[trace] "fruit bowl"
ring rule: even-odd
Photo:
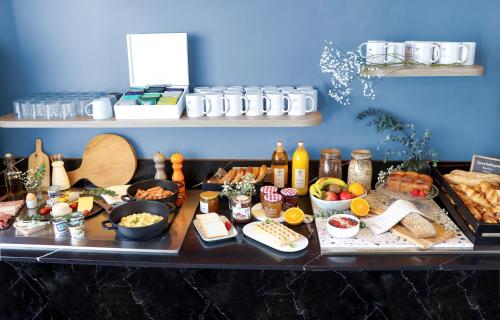
[[[313,208],[316,207],[319,209],[324,210],[346,210],[350,208],[350,205],[353,199],[332,201],[324,200],[318,198],[312,195],[310,195],[311,201]],[[365,194],[355,198],[363,198],[366,196],[366,192]]]

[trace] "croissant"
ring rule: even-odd
[[[479,186],[481,191],[484,195],[486,199],[490,202],[492,206],[496,206],[500,204],[499,201],[499,196],[495,187],[493,184],[485,180],[479,184]]]
[[[457,194],[461,199],[463,201],[465,205],[472,214],[477,221],[480,221],[482,218],[482,214],[476,207],[475,203],[466,196],[463,192],[459,190],[457,186],[453,186],[453,188]]]
[[[457,185],[457,188],[465,194],[471,200],[478,204],[484,208],[491,208],[491,204],[490,203],[481,193],[477,192],[474,188],[464,184],[459,184],[461,185]]]

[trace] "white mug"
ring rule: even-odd
[[[280,91],[280,89],[276,86],[264,86],[260,89],[265,92],[272,91]]]
[[[226,86],[213,86],[209,89],[211,89],[211,91],[218,91],[222,92],[226,90]]]
[[[358,52],[361,57],[366,59],[366,64],[384,64],[385,62],[387,49],[387,45],[386,41],[372,40],[362,43],[358,48]],[[361,49],[364,45],[366,48],[366,53],[364,56]]]
[[[292,86],[280,86],[279,85],[278,90],[283,92],[286,91],[295,90],[296,88]]]
[[[303,86],[298,86],[297,89],[299,90],[310,89],[314,89],[314,87],[309,85],[301,85]]]
[[[244,89],[245,92],[250,91],[261,91],[261,87],[259,86],[245,86]]]
[[[303,116],[307,113],[312,112],[316,106],[314,101],[312,97],[307,95],[304,93],[298,92],[300,93],[290,93],[288,97],[290,98],[289,106],[288,115],[293,116]],[[308,108],[307,99],[311,102],[310,108]]]
[[[205,94],[199,93],[191,93],[186,95],[186,113],[187,117],[201,117],[205,115],[211,111],[211,102],[205,96]]]
[[[270,116],[280,116],[286,113],[290,110],[291,103],[291,99],[282,92],[275,91],[271,91],[266,93],[266,95],[269,99],[267,106],[268,106],[266,114]],[[287,105],[285,105],[285,100],[287,101]]]
[[[474,42],[461,42],[461,44],[466,46],[468,50],[467,58],[465,60],[463,64],[464,65],[471,66],[469,65],[474,65],[475,59],[475,55],[476,43]],[[461,60],[463,60],[463,57],[461,57]]]
[[[193,89],[194,93],[207,93],[211,91],[210,87],[196,87]]]
[[[269,109],[270,103],[269,98],[262,93],[259,88],[259,90],[248,90],[245,95],[249,102],[249,106],[245,116],[261,116],[265,112],[266,114]],[[266,102],[266,106],[264,105],[264,101]]]
[[[248,112],[250,103],[249,99],[240,92],[236,91],[229,91],[225,91],[224,96],[229,100],[227,100],[229,104],[229,108],[228,112],[226,112],[225,116],[229,116],[233,117],[236,116],[240,116]]]
[[[210,102],[211,109],[210,110],[206,115],[209,117],[215,117],[222,116],[228,112],[230,107],[226,97],[225,98],[221,92],[213,91],[210,92],[205,94],[205,96]]]
[[[413,43],[413,60],[421,64],[430,65],[434,63],[438,62],[441,56],[441,52],[440,48],[436,43],[425,41],[417,41]]]
[[[440,46],[441,56],[440,54],[439,64],[453,64],[458,63],[463,64],[467,59],[469,51],[467,46],[458,42],[439,42],[438,45]]]
[[[388,42],[387,45],[387,51],[385,61],[385,63],[404,63],[406,54],[405,53],[405,43],[403,42]]]
[[[105,97],[101,97],[101,98],[94,99],[93,101],[85,106],[84,111],[87,116],[91,116],[96,120],[101,120],[111,118],[113,117],[113,109],[112,104],[110,99]],[[89,107],[92,106],[92,112],[89,111],[88,107]]]
[[[413,60],[414,52],[414,44],[418,41],[406,41],[404,42],[405,46],[405,59],[407,62]]]
[[[318,92],[316,89],[310,88],[306,88],[304,89],[299,90],[307,96],[310,96],[313,100],[312,107],[312,111],[317,111],[318,101]],[[311,101],[307,99],[307,102]]]

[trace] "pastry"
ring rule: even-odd
[[[411,171],[406,172],[402,171],[396,171],[390,173],[386,181],[386,189],[390,191],[401,192],[407,193],[412,191],[413,189],[429,191],[432,187],[433,180],[430,176]]]
[[[265,222],[259,223],[255,225],[255,230],[263,237],[281,246],[288,245],[300,239],[300,235],[291,229],[279,223],[272,221],[267,221]]]
[[[460,191],[461,191],[471,200],[476,203],[485,208],[491,208],[491,205],[481,192],[477,192],[473,187],[463,184],[457,185],[457,187]]]

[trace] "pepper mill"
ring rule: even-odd
[[[165,157],[162,153],[158,151],[158,152],[154,154],[153,159],[155,166],[156,172],[154,178],[160,180],[165,180],[167,179],[167,175],[164,169],[165,167],[165,162],[166,158]]]
[[[178,207],[184,203],[186,196],[186,191],[184,181],[184,176],[182,170],[183,164],[182,166],[183,159],[184,161],[182,154],[178,153],[174,153],[170,158],[170,160],[172,164],[173,172],[172,177],[172,181],[177,183],[179,186],[179,197],[177,203]]]

